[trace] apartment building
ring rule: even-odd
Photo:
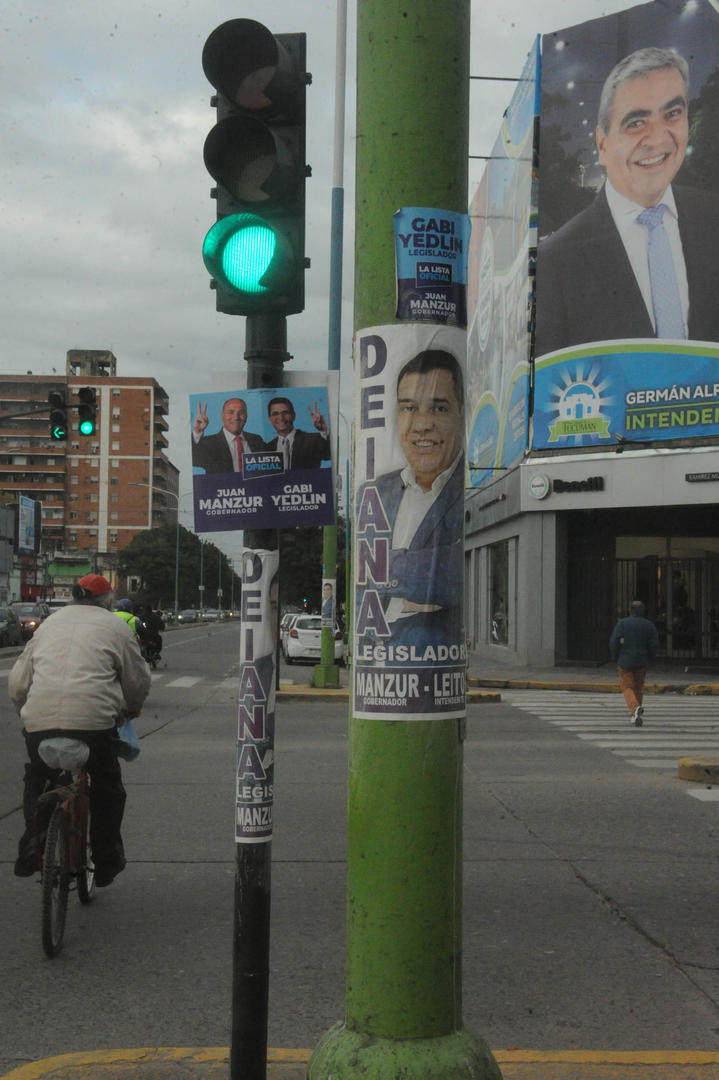
[[[0,378],[0,463],[0,489],[6,502],[22,494],[42,502],[42,556],[34,578],[23,573],[22,595],[68,591],[74,577],[93,569],[112,573],[116,556],[141,530],[176,519],[179,472],[166,456],[169,401],[165,391],[152,377],[119,377],[115,355],[106,350],[69,350],[64,375],[7,375]],[[67,442],[50,440],[48,395],[51,390],[63,390],[69,405],[77,405],[79,389],[90,385],[97,395],[97,425],[93,436],[81,436],[77,429],[77,412],[70,407]]]

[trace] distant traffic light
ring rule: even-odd
[[[78,392],[79,403],[78,408],[78,418],[79,422],[78,427],[80,434],[87,436],[93,435],[96,430],[96,416],[97,412],[96,399],[96,391],[90,387],[83,387]]]
[[[220,25],[208,36],[201,59],[206,77],[218,92],[211,101],[217,108],[217,123],[205,139],[204,158],[208,171],[216,181],[217,222],[208,232],[203,245],[203,260],[215,283],[217,311],[245,316],[270,311],[285,315],[300,312],[304,309],[305,179],[310,172],[305,163],[305,108],[306,86],[312,79],[306,72],[306,36],[302,33],[273,35],[265,26],[251,19],[232,19]]]
[[[48,394],[48,402],[50,406],[49,423],[49,430],[50,438],[55,441],[66,441],[68,433],[68,423],[67,406],[65,392],[60,390],[51,390]]]

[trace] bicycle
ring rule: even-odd
[[[95,873],[89,849],[89,793],[90,779],[84,767],[89,757],[89,746],[80,740],[68,738],[49,738],[40,743],[38,753],[49,767],[62,769],[55,783],[39,797],[35,812],[35,836],[41,871],[42,901],[42,946],[49,959],[57,956],[62,947],[70,886],[74,882],[81,904],[89,904],[95,896]]]

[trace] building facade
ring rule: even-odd
[[[138,533],[154,525],[176,521],[179,472],[166,456],[169,402],[165,390],[151,377],[119,377],[116,359],[111,352],[94,350],[69,350],[65,375],[6,375],[0,381],[0,486],[6,503],[22,494],[42,502],[42,554],[36,559],[22,559],[20,596],[69,595],[74,578],[93,569],[112,575],[117,555]],[[97,419],[95,434],[86,437],[78,434],[76,409],[70,408],[67,442],[50,439],[48,393],[53,390],[62,390],[70,407],[78,403],[78,391],[87,385],[96,391]]]
[[[719,448],[703,445],[557,455],[532,454],[491,484],[467,494],[466,515],[467,632],[471,651],[478,657],[520,666],[550,666],[566,663],[602,663],[608,660],[608,638],[617,619],[627,613],[632,600],[641,599],[659,629],[662,659],[686,666],[719,661]]]

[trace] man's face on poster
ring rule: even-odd
[[[462,444],[463,420],[451,372],[442,368],[425,372],[409,372],[402,377],[397,389],[398,430],[401,446],[408,462],[413,468],[417,482],[425,490],[429,490],[435,478],[448,467],[456,457]]]
[[[269,412],[269,419],[272,425],[279,436],[286,436],[292,431],[295,417],[294,409],[286,403],[282,402],[278,402],[271,406]]]
[[[664,68],[625,81],[617,88],[613,103],[608,132],[597,126],[596,137],[600,163],[605,166],[608,178],[617,192],[632,201],[645,207],[655,206],[676,175],[684,159],[688,141],[688,108],[686,87],[681,74],[676,68]]]
[[[247,421],[247,407],[242,399],[237,398],[227,400],[224,404],[222,412],[222,421],[223,427],[235,436],[241,434]]]

